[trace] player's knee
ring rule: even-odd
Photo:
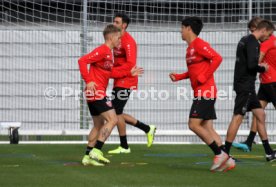
[[[94,130],[99,132],[102,126],[96,126],[96,125],[92,128],[94,128]],[[104,124],[104,123],[105,122],[101,123]]]
[[[266,113],[265,115],[264,111],[262,115],[260,115],[260,117],[259,122],[263,124],[265,124]]]
[[[117,116],[115,116],[113,117],[108,120],[109,122],[112,126],[116,126],[118,122],[118,120]]]
[[[190,130],[193,131],[195,130],[195,124],[194,124],[191,122],[190,121],[188,125]]]
[[[265,121],[266,115],[264,111],[260,111],[256,116],[258,123],[265,124]]]

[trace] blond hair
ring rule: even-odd
[[[111,34],[121,32],[121,30],[112,24],[110,24],[106,26],[103,32],[103,35],[106,41],[108,35]]]

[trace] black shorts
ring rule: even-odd
[[[106,97],[101,100],[97,100],[92,102],[87,102],[90,113],[93,116],[97,116],[104,112],[114,109],[112,105],[112,102]]]
[[[235,100],[234,113],[235,115],[239,114],[241,115],[245,115],[246,113],[247,112],[252,110],[253,109],[262,108],[260,103],[255,92],[253,91],[251,92],[243,92],[237,93]]]
[[[199,98],[194,98],[192,106],[190,112],[189,118],[196,118],[206,120],[210,120],[217,119],[214,104],[215,106],[216,99],[205,99],[201,97]]]
[[[261,100],[268,102],[272,102],[275,108],[276,106],[276,83],[271,83],[267,84],[260,84],[260,87],[258,93],[258,99]]]
[[[118,115],[122,114],[125,106],[128,100],[131,93],[131,90],[129,89],[119,87],[115,87],[114,89],[113,87],[112,96],[112,103],[117,115]]]

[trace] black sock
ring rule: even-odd
[[[89,153],[93,148],[94,147],[87,146],[86,150],[85,155],[89,155]]]
[[[250,133],[245,143],[250,147],[252,147],[252,144],[256,135],[256,132],[250,131]]]
[[[269,140],[262,140],[263,146],[265,150],[265,152],[267,155],[271,155],[273,152],[273,150],[272,150],[268,141]]]
[[[95,148],[101,150],[103,145],[104,145],[104,142],[102,142],[98,140],[97,141],[95,145]]]
[[[225,152],[225,147],[226,146],[223,145],[219,146],[220,149]]]
[[[217,155],[221,154],[221,150],[218,146],[214,140],[210,145],[208,145],[212,150],[213,151],[215,155]]]
[[[231,145],[232,147],[232,142],[225,141],[225,151],[229,156]]]
[[[150,127],[142,122],[141,123],[138,119],[137,122],[135,126],[136,127],[142,130],[146,133],[148,133],[150,131]]]
[[[128,147],[127,139],[126,135],[124,136],[120,136],[120,146],[125,149],[128,149],[129,145]]]

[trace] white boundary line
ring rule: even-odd
[[[87,144],[87,141],[19,141],[19,144]],[[202,142],[154,142],[154,144],[160,145],[164,144],[162,145],[198,145],[205,144]],[[106,144],[119,144],[119,141],[107,141]],[[134,142],[130,141],[129,144],[136,144],[147,145],[143,142]],[[0,141],[0,145],[3,144],[10,144],[10,142],[8,141]],[[270,142],[270,144],[276,144],[276,142]],[[262,144],[261,142],[257,142],[257,144]]]

